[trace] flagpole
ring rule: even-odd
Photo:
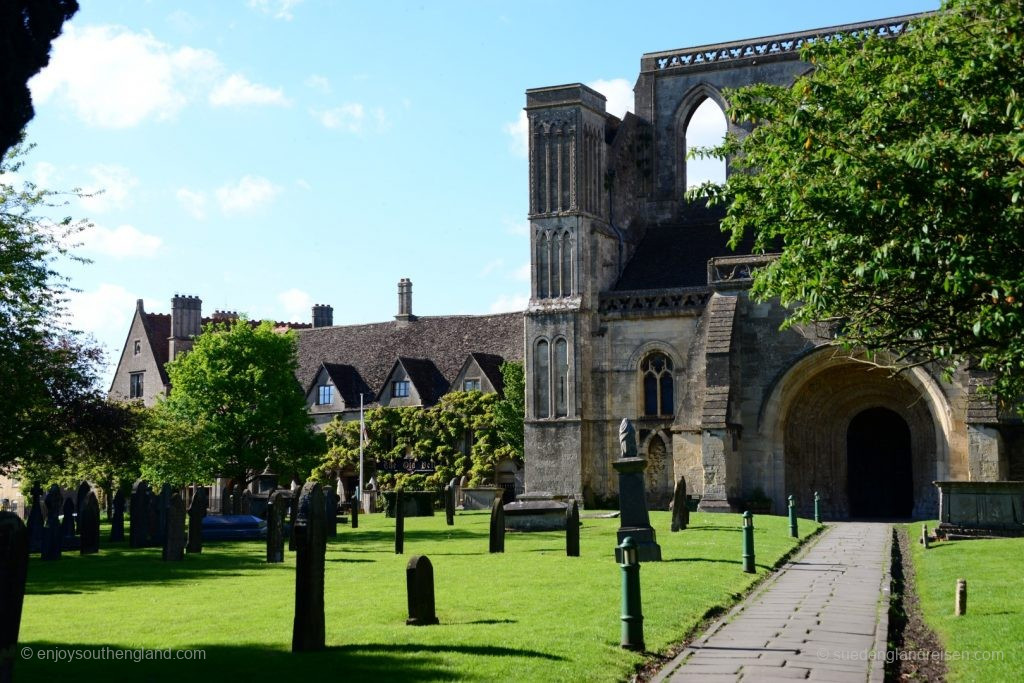
[[[363,395],[360,391],[360,417],[359,440],[359,480],[357,490],[358,505],[362,506],[363,500],[363,489],[364,485],[363,481],[364,471],[364,431],[365,433],[364,416]]]

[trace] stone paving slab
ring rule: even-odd
[[[873,648],[884,652],[886,642],[891,533],[888,523],[843,522],[832,524],[818,539],[703,635],[652,678],[652,683],[787,681],[800,680],[873,683],[882,681],[884,656],[868,657]]]

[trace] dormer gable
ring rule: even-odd
[[[485,393],[497,393],[502,396],[503,384],[500,367],[504,361],[499,355],[471,352],[466,358],[451,386],[452,391],[467,391],[478,390]]]

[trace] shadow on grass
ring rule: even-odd
[[[720,563],[735,565],[742,564],[742,560],[729,560],[721,559],[701,558],[675,558],[662,560],[662,562],[670,563],[677,562],[697,562]]]
[[[51,680],[66,676],[73,667],[75,678],[85,680],[181,681],[182,677],[200,675],[206,679],[219,673],[233,679],[258,677],[258,680],[293,680],[304,674],[319,675],[328,672],[343,673],[343,680],[416,681],[451,680],[450,656],[472,657],[535,658],[557,661],[564,658],[549,653],[490,645],[460,645],[375,643],[332,646],[320,652],[294,653],[262,644],[212,645],[197,643],[175,650],[142,650],[100,643],[58,643],[37,641],[18,643],[18,650],[33,650],[31,659],[17,658],[14,671],[16,680]],[[55,653],[62,659],[55,662]]]

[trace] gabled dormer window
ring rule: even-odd
[[[479,378],[475,378],[473,379],[465,379],[464,382],[463,390],[467,392],[472,391],[481,391],[481,383]]]
[[[332,403],[333,393],[333,387],[330,385],[320,385],[318,388],[318,392],[317,405],[327,405]]]
[[[392,397],[398,398],[407,397],[410,395],[410,383],[408,380],[392,381]]]

